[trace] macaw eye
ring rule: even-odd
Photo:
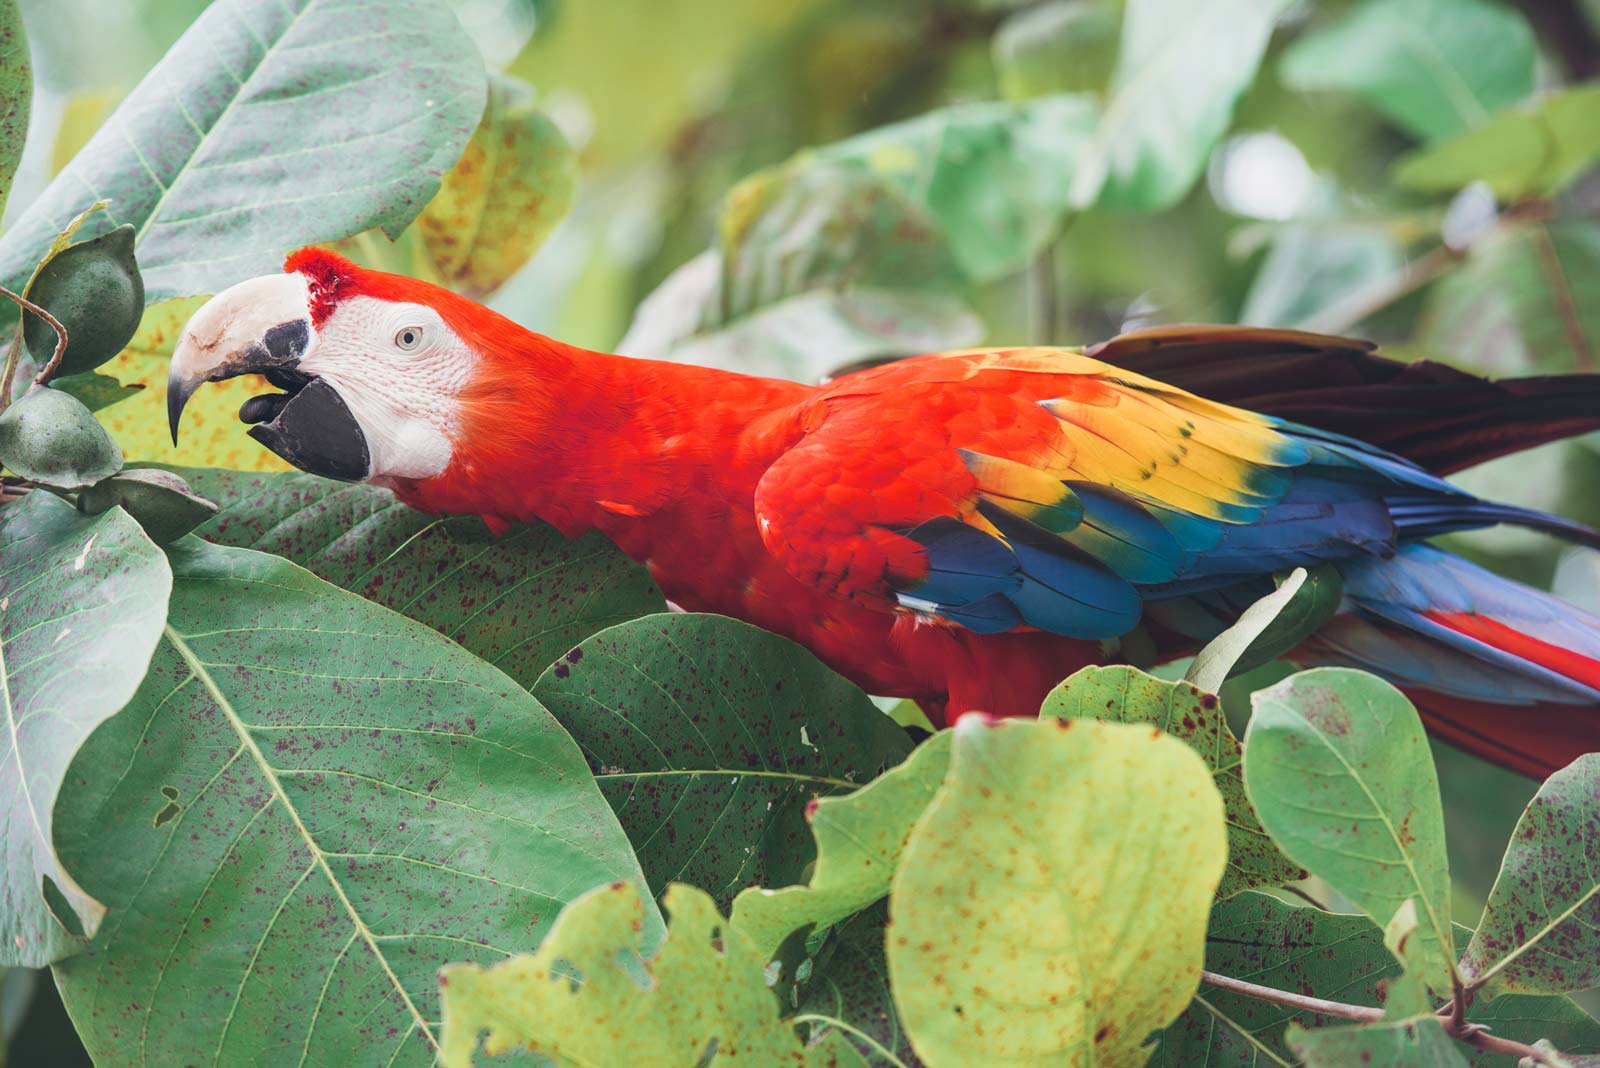
[[[397,331],[394,338],[394,343],[400,350],[408,352],[416,350],[422,344],[423,336],[422,326],[406,326]]]

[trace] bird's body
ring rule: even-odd
[[[870,692],[916,698],[937,721],[973,709],[1004,715],[1034,714],[1049,687],[1086,664],[1191,651],[1225,622],[1226,607],[1271,588],[1271,575],[1296,566],[1334,565],[1347,590],[1339,618],[1295,653],[1300,661],[1352,663],[1382,672],[1418,696],[1435,729],[1506,764],[1539,775],[1600,744],[1600,621],[1425,545],[1427,537],[1508,521],[1591,537],[1556,518],[1480,501],[1407,459],[1341,433],[1387,407],[1420,406],[1406,426],[1370,433],[1441,470],[1600,423],[1594,381],[1548,384],[1523,395],[1471,379],[1420,380],[1356,358],[1367,347],[1311,335],[1223,328],[1156,331],[1085,351],[1055,348],[983,349],[902,360],[815,386],[578,350],[525,330],[463,298],[410,279],[364,271],[330,254],[308,250],[289,260],[312,335],[290,358],[295,394],[274,403],[279,417],[252,433],[298,458],[291,415],[316,382],[347,442],[362,453],[355,470],[426,512],[482,515],[492,528],[542,519],[570,536],[596,528],[649,568],[669,598],[686,609],[733,615],[794,639]],[[248,317],[230,300],[217,327],[198,314],[173,369],[178,406],[199,379],[240,373],[235,363],[189,367],[237,321],[270,321],[252,290]],[[1254,354],[1257,385],[1321,353],[1252,411],[1229,404],[1251,372],[1204,377],[1232,357]],[[1131,369],[1163,364],[1206,385],[1206,397]],[[1310,403],[1318,428],[1270,414]]]

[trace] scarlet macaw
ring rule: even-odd
[[[1437,474],[1600,424],[1600,375],[1489,382],[1433,364],[1400,365],[1344,338],[1237,327],[1174,327],[1132,333],[1091,348],[984,349],[907,358],[818,386],[585,351],[528,331],[474,302],[422,281],[364,269],[323,249],[290,255],[284,273],[245,281],[212,298],[191,319],[172,356],[168,401],[174,441],[184,403],[201,383],[259,371],[284,392],[253,398],[240,411],[254,438],[305,471],[387,487],[426,513],[479,514],[493,530],[541,519],[570,537],[595,527],[648,567],[668,597],[688,609],[733,615],[794,639],[871,693],[914,697],[937,723],[969,710],[1034,715],[1048,689],[1082,665],[1120,660],[1134,641],[1170,656],[1193,650],[1284,568],[1333,562],[1345,582],[1340,614],[1292,654],[1298,662],[1351,664],[1382,674],[1414,696],[1434,732],[1504,765],[1541,776],[1600,745],[1600,619],[1427,544],[1443,532],[1514,522],[1596,545],[1600,534],[1554,516],[1477,499]]]

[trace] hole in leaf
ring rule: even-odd
[[[48,876],[43,876],[42,893],[48,907],[57,921],[74,937],[85,938],[85,932],[75,912],[53,880]]]
[[[155,814],[153,821],[153,826],[159,828],[177,816],[183,810],[179,804],[170,802]]]
[[[168,785],[164,785],[160,788],[160,792],[170,801],[177,801],[179,796],[179,792],[175,787]]]

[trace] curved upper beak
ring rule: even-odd
[[[300,369],[316,342],[306,278],[297,272],[248,279],[216,295],[191,317],[174,350],[168,377],[168,415],[174,445],[184,407],[200,385],[246,374],[263,374],[285,393],[250,399],[240,411],[241,420],[255,424],[248,434],[292,464],[308,472],[346,480],[361,480],[370,475],[371,452],[360,424],[334,386]]]

